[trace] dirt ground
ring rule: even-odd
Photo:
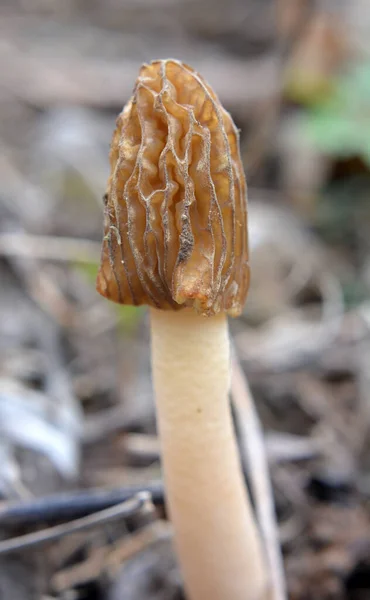
[[[369,135],[370,70],[369,61],[370,6],[366,0],[316,2],[309,0],[62,0],[0,1],[0,144],[0,488],[0,600],[179,600],[185,597],[172,543],[171,525],[166,517],[151,379],[148,318],[145,309],[113,305],[99,297],[94,288],[101,244],[103,195],[109,170],[108,152],[115,119],[130,95],[141,62],[169,56],[188,62],[209,81],[241,130],[241,151],[248,183],[252,284],[243,316],[230,322],[238,381],[233,379],[231,394],[242,462],[263,532],[266,528],[250,459],[254,441],[244,437],[250,426],[266,452],[277,523],[275,543],[283,552],[284,580],[290,600],[368,600],[370,596],[370,374],[370,260],[370,182]],[[247,378],[259,420],[250,422],[242,384]]]

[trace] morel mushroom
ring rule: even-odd
[[[266,574],[259,536],[242,476],[228,398],[230,374],[230,347],[226,314],[234,316],[241,314],[249,283],[247,232],[246,184],[239,152],[238,132],[230,116],[222,107],[216,95],[199,74],[186,65],[174,60],[161,60],[142,67],[132,97],[118,118],[110,153],[111,171],[106,195],[105,230],[97,288],[102,295],[118,303],[138,305],[145,304],[151,306],[152,363],[167,501],[174,528],[175,541],[188,595],[193,600],[258,600],[266,597]]]

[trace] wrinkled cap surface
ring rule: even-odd
[[[162,309],[175,310],[192,306],[199,314],[212,315],[224,311],[234,316],[242,311],[249,285],[246,186],[239,150],[238,132],[230,116],[222,107],[216,95],[200,75],[187,65],[173,60],[161,60],[142,66],[131,98],[118,118],[112,141],[110,155],[111,171],[105,197],[104,234],[100,268],[97,280],[97,290],[104,296],[118,303],[136,305],[145,304]]]

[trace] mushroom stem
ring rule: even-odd
[[[191,600],[261,600],[266,598],[266,571],[258,532],[243,479],[233,427],[228,395],[230,380],[230,349],[227,320],[224,313],[207,319],[190,310],[171,312],[151,309],[153,375],[156,398],[158,422],[162,447],[162,457],[168,507],[174,528],[175,542],[187,592]]]

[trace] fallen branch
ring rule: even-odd
[[[48,496],[24,502],[15,502],[6,504],[0,511],[0,528],[7,526],[15,526],[20,527],[27,526],[44,521],[50,522],[78,518],[122,503],[143,491],[148,492],[155,504],[163,504],[165,499],[162,482],[154,482],[148,485],[132,486],[110,490],[100,490],[96,489],[80,492],[72,492]]]

